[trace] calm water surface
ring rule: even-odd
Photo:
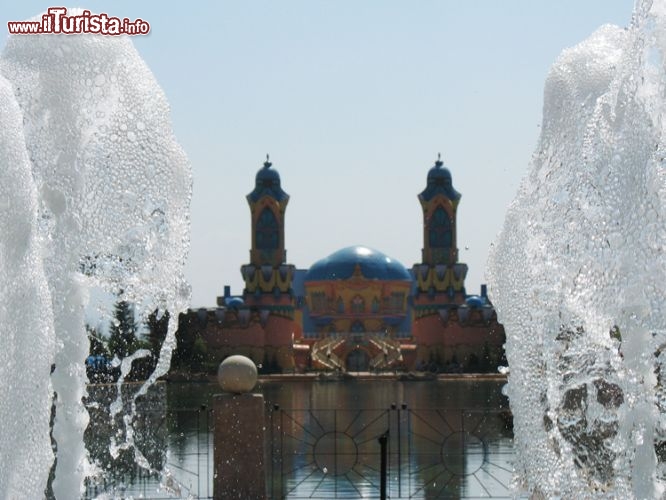
[[[500,393],[504,382],[485,380],[445,380],[414,382],[372,380],[335,382],[303,381],[263,381],[258,388],[266,400],[267,474],[272,498],[379,498],[380,435],[388,431],[387,450],[389,473],[389,498],[509,497],[513,445],[507,398]],[[88,496],[104,498],[107,494],[128,498],[212,498],[212,397],[220,392],[218,385],[198,383],[168,383],[155,392],[144,410],[135,426],[137,444],[152,450],[144,453],[156,469],[164,468],[169,472],[158,480],[156,475],[133,470],[131,457],[124,466],[111,464],[116,476],[97,481],[88,491]],[[93,437],[88,447],[97,448],[96,455],[105,456],[105,440]],[[99,437],[105,434],[99,425],[93,435]]]
[[[404,403],[413,408],[491,408],[495,409],[508,408],[508,399],[500,393],[504,382],[495,380],[464,380],[456,379],[415,382],[402,382],[391,380],[370,380],[335,382],[303,381],[260,381],[256,392],[261,392],[269,405],[277,404],[284,408],[295,409],[307,409],[311,408],[326,409],[386,409],[393,403],[400,404]],[[194,408],[203,404],[210,405],[213,395],[221,392],[217,384],[187,383],[168,383],[167,388],[167,401],[170,408]]]

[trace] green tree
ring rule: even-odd
[[[111,324],[108,344],[108,348],[112,356],[117,356],[121,359],[127,356],[136,350],[136,341],[137,343],[136,333],[138,326],[135,320],[133,307],[126,301],[121,300],[117,302],[115,306],[114,317]]]

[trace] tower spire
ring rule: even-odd
[[[441,162],[441,153],[438,153],[436,164],[428,171],[426,189],[417,196],[423,211],[423,245],[421,263],[414,265],[414,274],[417,279],[417,293],[428,294],[424,302],[442,304],[463,303],[465,296],[464,281],[467,271],[467,265],[458,262],[457,235],[457,210],[461,195],[453,188],[451,172]]]

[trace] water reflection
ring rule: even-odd
[[[457,410],[444,409],[408,410],[406,417],[412,421],[405,427],[408,431],[409,483],[407,490],[412,498],[421,493],[426,498],[488,497],[509,495],[508,487],[512,471],[511,461],[513,454],[510,418],[506,412],[485,408]]]
[[[513,445],[507,399],[501,394],[502,381],[451,381],[406,382],[386,381],[316,382],[263,382],[259,388],[266,400],[269,491],[273,498],[379,497],[379,436],[388,430],[389,496],[393,498],[426,498],[511,496],[508,489],[512,467]],[[123,483],[124,494],[155,498],[161,483],[160,498],[212,498],[212,422],[209,411],[213,394],[220,392],[217,386],[206,384],[169,384],[161,387],[153,398],[163,417],[153,416],[150,424],[140,429],[150,437],[137,436],[136,442],[155,446],[148,456],[167,471],[167,475],[136,478]]]

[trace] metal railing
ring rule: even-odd
[[[176,409],[165,412],[145,411],[139,412],[132,418],[133,438],[137,448],[116,449],[116,457],[110,456],[108,444],[112,433],[122,432],[122,425],[113,427],[107,432],[100,432],[99,425],[87,440],[91,461],[100,467],[100,473],[86,479],[84,498],[122,498],[167,499],[182,498],[213,499],[213,422],[211,409],[204,407],[192,409]],[[145,461],[136,458],[145,455],[149,449],[152,456]],[[136,425],[144,421],[149,425]]]
[[[287,409],[276,406],[267,408],[265,440],[268,498],[277,499],[391,498],[398,499],[479,498],[512,498],[510,483],[512,477],[513,437],[511,416],[507,410],[435,409],[413,409],[401,404],[384,409]],[[135,465],[133,457],[95,478],[88,479],[85,498],[186,498],[213,499],[213,420],[211,409],[203,408],[172,410],[150,418],[151,425],[141,429],[149,434],[138,438],[159,448],[163,467],[160,472]]]
[[[511,417],[506,411],[453,409],[414,409],[394,405],[388,410],[297,410],[273,408],[270,419],[269,495],[273,499],[390,498],[420,499],[449,498],[511,498],[510,486],[513,455]],[[382,461],[382,440],[387,448]]]

